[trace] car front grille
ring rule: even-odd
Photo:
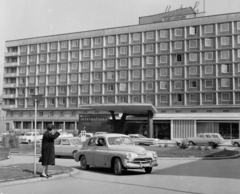
[[[132,161],[135,162],[139,162],[152,161],[152,158],[136,158]]]

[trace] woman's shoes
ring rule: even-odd
[[[52,177],[52,175],[48,174],[47,175],[48,177]]]
[[[48,178],[48,176],[43,174],[41,174],[40,177]]]

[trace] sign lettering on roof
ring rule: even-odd
[[[107,121],[109,120],[111,115],[109,114],[79,114],[79,121],[82,122],[100,122]]]

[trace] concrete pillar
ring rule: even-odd
[[[153,113],[150,111],[148,111],[148,119],[149,133],[149,137],[152,138],[153,138]]]
[[[23,132],[23,121],[21,121],[20,131],[22,135]]]

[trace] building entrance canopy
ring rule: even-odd
[[[129,103],[125,104],[102,104],[84,105],[79,107],[84,108],[85,108],[97,110],[102,111],[112,111],[116,113],[134,114],[146,114],[149,112],[153,113],[157,113],[157,109],[151,104],[137,103]]]

